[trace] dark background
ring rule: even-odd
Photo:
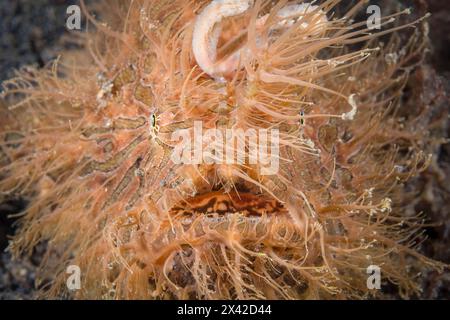
[[[66,10],[69,5],[78,3],[77,1],[57,0],[0,0],[0,82],[12,77],[15,69],[31,64],[42,67],[53,59],[64,49],[68,49],[64,39],[69,33],[65,28]],[[429,239],[422,247],[422,252],[428,256],[450,264],[450,145],[446,144],[437,152],[439,157],[438,164],[413,182],[412,188],[424,193],[431,188],[434,196],[431,200],[424,197],[414,203],[414,210],[426,212],[433,223],[441,224],[440,226],[427,228]],[[14,219],[8,219],[7,215],[21,210],[25,204],[19,199],[0,203],[0,299],[30,299],[35,297],[34,282],[35,270],[44,247],[38,247],[31,257],[18,261],[12,261],[10,255],[4,251],[8,243],[8,236],[14,233]],[[432,13],[430,20],[430,35],[432,47],[427,66],[435,78],[434,83],[440,83],[440,92],[435,92],[441,106],[448,108],[450,105],[447,94],[450,88],[450,0],[398,0],[397,1],[413,7],[416,12],[423,14],[428,11]],[[450,276],[448,272],[441,275],[431,272],[425,275],[423,282],[423,293],[417,298],[428,299],[449,299]],[[429,90],[439,91],[436,86],[431,86]],[[449,137],[448,125],[443,131]],[[388,292],[393,288],[383,288]],[[371,1],[372,5],[379,1]],[[392,298],[397,298],[393,292]]]

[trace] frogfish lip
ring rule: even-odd
[[[197,195],[187,199],[171,208],[170,215],[178,217],[192,217],[198,215],[209,215],[214,214],[219,215],[234,214],[238,213],[246,217],[255,217],[274,214],[283,214],[287,211],[280,202],[264,194],[256,194],[249,192],[242,192],[234,191],[227,193],[220,191],[213,191]]]
[[[279,201],[268,195],[234,191],[229,193],[222,191],[210,191],[187,199],[172,207],[169,212],[170,222],[166,227],[167,232],[164,238],[164,242],[169,241],[177,242],[186,240],[190,245],[208,242],[220,242],[227,238],[239,238],[247,242],[258,242],[264,240],[273,243],[280,241],[284,243],[287,234],[293,235],[298,233],[290,218],[288,210]]]
[[[284,248],[298,246],[301,240],[301,231],[293,223],[288,211],[279,201],[268,195],[234,191],[229,193],[222,191],[210,191],[187,199],[172,207],[169,212],[170,219],[158,227],[164,231],[147,243],[154,251],[154,263],[163,263],[167,257],[186,245],[190,247],[204,247],[213,244],[224,244],[236,241],[243,244],[279,246]]]

